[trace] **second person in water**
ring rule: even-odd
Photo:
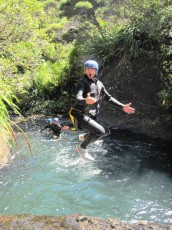
[[[53,138],[58,139],[59,139],[61,135],[62,127],[59,122],[59,119],[57,118],[53,118],[55,119],[48,118],[47,122],[49,123],[41,130],[41,132],[47,129],[51,132],[52,132]]]

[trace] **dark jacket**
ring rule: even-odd
[[[53,135],[58,135],[56,136],[60,135],[62,129],[60,124],[58,124],[53,122],[49,124],[44,127],[41,131],[46,130],[44,129],[48,129],[52,131],[53,133]]]
[[[105,100],[122,108],[123,104],[118,101],[109,94],[105,88],[105,87],[102,82],[95,78],[92,80],[90,80],[85,74],[84,76],[80,78],[77,84],[76,89],[76,99],[71,113],[74,117],[78,118],[84,114],[87,114],[92,116],[96,116],[99,112],[100,106],[100,102],[103,97]],[[90,96],[95,97],[97,101],[95,104],[91,105],[86,104],[86,100],[85,102],[88,93],[90,93]]]

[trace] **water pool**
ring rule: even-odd
[[[27,133],[32,145],[33,155],[30,154],[26,141],[21,133],[17,134],[18,143],[14,150],[14,154],[9,163],[4,168],[0,170],[0,195],[1,199],[0,206],[0,214],[6,215],[15,214],[56,215],[64,215],[74,213],[81,213],[92,216],[97,216],[102,218],[115,217],[125,221],[147,220],[162,223],[172,223],[172,162],[168,148],[160,148],[155,144],[129,139],[117,139],[112,135],[107,137],[102,141],[97,142],[89,148],[96,161],[85,161],[79,157],[75,150],[76,146],[80,143],[78,139],[78,132],[64,132],[61,140],[53,140],[37,130],[31,130]]]

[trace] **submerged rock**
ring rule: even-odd
[[[148,221],[142,221],[133,224],[121,222],[120,220],[114,218],[104,219],[106,220],[96,217],[91,217],[80,214],[74,214],[76,215],[58,216],[60,217],[50,216],[41,216],[27,215],[5,216],[0,215],[0,229],[3,230],[58,230],[112,230],[164,230],[168,230],[172,229],[172,225],[170,226],[166,226],[161,224],[146,222]]]

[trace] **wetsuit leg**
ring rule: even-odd
[[[58,140],[60,137],[61,131],[55,131],[57,132],[53,132],[53,134]]]
[[[82,143],[80,146],[85,149],[86,149],[88,145],[92,143],[106,135],[106,129],[95,120],[89,117],[89,116],[85,116],[81,119],[79,119],[78,124],[81,129],[85,129],[89,132],[86,139]]]

